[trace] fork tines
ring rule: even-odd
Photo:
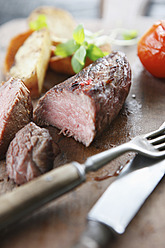
[[[154,131],[150,133],[145,135],[146,140],[147,139],[150,144],[154,145],[155,149],[162,150],[164,150],[165,148],[165,122],[164,122],[159,129]]]

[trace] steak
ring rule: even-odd
[[[7,153],[6,160],[7,168],[7,172],[8,176],[12,179],[18,184],[22,184],[42,174],[51,169],[52,169],[53,165],[54,158],[58,151],[58,147],[53,141],[47,129],[38,127],[35,123],[31,122],[25,126],[25,127],[18,131],[15,137],[10,144]]]
[[[28,123],[31,122],[33,109],[29,90],[26,87],[21,80],[12,78],[0,86],[0,123],[1,123],[0,128],[0,159],[4,158],[9,144],[14,137],[17,131],[23,127]]]
[[[131,81],[131,69],[128,61],[124,53],[120,52],[113,52],[113,53],[97,60],[93,63],[74,76],[55,86],[46,93],[39,101],[34,113],[34,121],[39,125],[51,125],[57,127],[64,135],[71,136],[86,146],[89,146],[97,134],[106,128],[118,114],[122,107],[129,92]]]

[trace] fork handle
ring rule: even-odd
[[[5,194],[0,197],[0,229],[2,230],[7,226],[13,224],[32,211],[35,210],[43,205],[48,202],[67,192],[73,188],[78,185],[83,181],[85,181],[85,176],[82,165],[76,162],[72,162],[61,167],[54,169],[47,173],[19,187],[10,192]]]
[[[86,172],[91,171],[95,171],[99,169],[106,164],[112,160],[125,153],[129,151],[135,150],[130,142],[128,142],[113,148],[112,148],[97,154],[90,157],[86,160],[85,165]]]

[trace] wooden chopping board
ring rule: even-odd
[[[61,248],[72,247],[79,237],[85,228],[86,222],[86,216],[88,212],[107,187],[111,184],[115,177],[110,177],[105,180],[97,181],[96,177],[102,178],[109,173],[113,173],[119,168],[127,163],[135,154],[129,153],[113,161],[97,172],[91,173],[87,176],[87,182],[58,199],[53,201],[21,221],[15,225],[13,229],[8,229],[0,234],[0,248],[31,248],[36,247],[45,248]],[[58,135],[58,130],[52,127],[48,128],[55,141],[60,145],[61,152],[55,161],[54,166],[61,166],[68,162],[73,161],[83,162],[89,156],[104,150],[123,143],[135,136],[158,128],[165,120],[164,116],[165,110],[165,81],[154,78],[144,70],[136,54],[136,46],[118,49],[125,51],[131,64],[133,75],[133,82],[130,93],[121,112],[108,129],[104,131],[103,135],[93,142],[88,149],[71,138],[67,138],[62,135]],[[164,248],[164,235],[165,225],[164,216],[165,194],[165,182],[164,178],[137,215],[127,229],[125,234],[112,241],[110,248],[152,248],[157,247]],[[3,80],[2,67],[6,49],[9,41],[13,35],[26,30],[26,25],[24,20],[14,20],[0,27],[0,54],[0,64],[1,68],[0,73],[0,79]],[[12,181],[7,178],[5,167],[5,161],[0,161],[0,193],[2,194],[16,187]],[[67,76],[56,74],[49,70],[46,76],[43,93],[54,85],[66,79]]]

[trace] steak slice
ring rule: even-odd
[[[39,125],[52,125],[58,128],[65,135],[72,136],[77,140],[87,146],[89,146],[98,132],[102,131],[106,126],[110,124],[117,115],[121,109],[129,92],[131,81],[131,69],[125,54],[121,52],[114,52],[111,54],[99,59],[92,64],[85,68],[79,73],[60,84],[55,86],[46,93],[39,101],[34,113],[34,120]]]
[[[12,78],[0,86],[0,123],[1,123],[0,128],[0,159],[4,158],[9,144],[14,137],[17,131],[23,127],[28,123],[31,122],[33,109],[29,90],[26,87],[21,80]]]
[[[54,156],[58,153],[58,146],[54,142],[47,129],[38,127],[35,123],[31,122],[25,126],[25,127],[18,131],[15,137],[10,144],[7,153],[6,159],[7,169],[7,173],[11,179],[13,179],[18,184],[22,184],[40,175],[49,170],[53,167]]]

